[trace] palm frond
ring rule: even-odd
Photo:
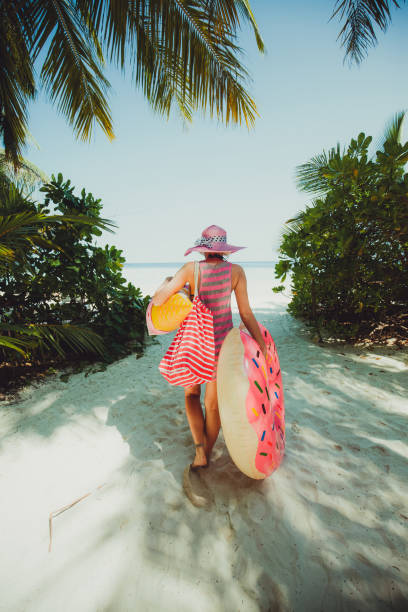
[[[19,157],[26,138],[28,115],[27,106],[36,94],[33,70],[33,63],[30,53],[31,38],[29,29],[25,25],[25,18],[27,14],[27,3],[21,2],[0,2],[0,134],[3,140],[7,158],[17,166]]]
[[[59,223],[68,223],[90,225],[94,225],[106,231],[112,231],[110,228],[116,225],[108,219],[90,217],[85,215],[79,214],[51,215],[34,211],[25,211],[12,215],[0,216],[0,240],[3,241],[10,232],[15,235],[34,236],[38,233],[38,226],[42,226],[53,225]]]
[[[396,0],[337,0],[334,11],[331,18],[338,17],[340,21],[344,23],[338,37],[346,51],[345,59],[349,59],[352,62],[360,63],[367,54],[369,47],[374,47],[377,43],[377,38],[374,26],[378,26],[381,31],[385,32],[391,21],[391,7],[393,4],[396,8],[400,8],[400,3]]]
[[[293,218],[286,221],[281,234],[281,240],[286,237],[294,233],[298,233],[302,229],[304,217],[305,215],[305,211],[301,211]]]
[[[1,261],[6,262],[12,262],[15,257],[15,250],[0,243],[0,270],[1,268]]]
[[[296,167],[295,175],[297,186],[299,190],[318,195],[322,195],[327,192],[329,187],[328,178],[330,171],[330,165],[333,160],[338,159],[341,155],[340,146],[339,144],[334,148],[331,149],[327,152],[325,151],[313,157],[309,161]]]
[[[104,355],[104,345],[100,336],[88,328],[81,327],[73,325],[49,325],[34,325],[30,327],[30,335],[34,336],[38,342],[40,347],[46,350],[52,350],[63,356],[67,353],[63,345],[67,345],[71,350],[77,353],[95,353],[100,355]]]
[[[14,183],[18,187],[23,190],[29,190],[39,186],[40,185],[45,182],[49,182],[49,177],[40,169],[31,162],[23,157],[19,157],[18,162],[18,167],[16,168],[15,164],[8,159],[7,158],[5,150],[0,147],[0,172],[10,181]]]
[[[0,349],[5,350],[9,350],[19,352],[23,357],[27,357],[26,346],[27,343],[20,339],[16,338],[12,338],[8,336],[2,335],[0,332]]]
[[[400,111],[395,114],[386,125],[382,138],[381,150],[386,142],[394,144],[398,144],[401,143],[402,128],[405,116],[405,111]]]
[[[244,20],[249,22],[253,30],[259,51],[264,52],[264,43],[249,2],[248,0],[235,0],[231,1],[219,0],[206,0],[205,6],[208,16],[208,20],[216,29],[221,37],[223,31],[236,31],[240,25],[240,15]]]
[[[126,15],[121,0],[113,0],[103,6],[96,0],[77,0],[78,6],[82,6],[82,12],[88,10],[94,28],[105,42],[109,58],[124,69],[127,59],[131,62],[135,84],[142,88],[147,99],[157,111],[168,115],[173,102],[177,103],[185,115],[190,116],[193,110],[199,107],[222,119],[226,123],[243,121],[249,126],[253,125],[257,113],[255,103],[243,87],[249,75],[238,59],[241,51],[235,43],[239,20],[238,9],[245,18],[250,19],[253,26],[258,31],[247,1],[233,0],[170,0],[164,4],[161,0],[138,0],[128,4],[128,10]]]
[[[162,15],[165,35],[160,41],[165,53],[166,62],[178,57],[181,62],[179,73],[183,76],[181,90],[176,80],[175,88],[183,100],[185,92],[195,105],[208,110],[211,116],[215,115],[227,124],[244,122],[248,127],[253,127],[257,113],[255,104],[244,88],[244,84],[248,78],[248,73],[238,59],[241,51],[235,42],[236,38],[235,27],[225,25],[222,31],[209,19],[207,11],[202,9],[202,3],[197,0],[174,0],[171,4],[172,9]],[[171,33],[175,25],[181,33],[180,40],[174,45]]]
[[[248,0],[235,0],[241,13],[250,23],[253,29],[253,30],[259,51],[264,52],[265,48],[263,40],[258,26],[251,8],[250,4]]]
[[[50,38],[48,50],[41,72],[41,79],[52,101],[57,103],[58,109],[67,117],[77,136],[84,140],[90,139],[94,122],[98,123],[110,140],[114,137],[111,115],[105,97],[109,84],[102,72],[97,50],[87,35],[88,32],[74,3],[61,0],[54,0],[48,3],[44,2],[31,3],[32,9],[31,18],[33,22],[34,38],[33,55],[36,59]]]
[[[26,354],[29,350],[34,348],[49,352],[55,352],[62,357],[66,354],[67,348],[77,353],[95,353],[101,355],[106,351],[102,340],[100,336],[88,328],[66,324],[34,324],[22,325],[0,324],[0,346],[11,349],[17,350],[21,353]],[[12,334],[12,337],[1,334],[1,332],[7,332]]]
[[[147,99],[157,112],[168,116],[174,103],[178,105],[183,116],[189,120],[198,107],[226,123],[245,123],[249,128],[254,124],[257,112],[255,103],[247,91],[248,74],[240,59],[242,51],[237,44],[237,33],[243,21],[250,22],[260,51],[265,48],[248,0],[133,0],[129,2],[118,0],[43,0],[36,2],[16,1],[0,4],[0,60],[0,132],[3,136],[6,153],[17,163],[25,138],[27,118],[26,105],[35,92],[33,64],[42,55],[46,55],[39,75],[51,100],[67,118],[79,138],[89,139],[96,121],[109,137],[113,138],[112,123],[106,97],[109,84],[102,72],[104,52],[122,68],[130,64],[135,84],[142,88]],[[12,38],[13,54],[6,43],[7,36]],[[16,73],[16,65],[22,66],[21,73]]]
[[[0,268],[3,261],[3,266],[14,259],[19,259],[24,262],[26,252],[32,249],[34,245],[41,246],[51,249],[62,250],[59,245],[47,239],[41,231],[45,227],[63,223],[70,223],[78,225],[86,225],[95,226],[106,231],[111,231],[115,224],[109,220],[101,218],[95,218],[80,214],[60,215],[48,215],[44,213],[39,213],[35,211],[24,211],[10,215],[0,215]]]
[[[378,140],[376,144],[376,151],[383,151],[387,149],[395,152],[395,162],[399,165],[405,165],[408,161],[408,148],[406,144],[403,146],[398,146],[402,144],[402,132],[406,111],[399,111],[392,117],[386,125],[384,132]]]

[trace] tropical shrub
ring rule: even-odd
[[[110,230],[111,222],[103,219],[79,214],[63,215],[51,215],[36,211],[27,194],[32,192],[34,185],[42,178],[35,167],[24,159],[24,165],[16,171],[6,165],[4,157],[0,156],[0,274],[7,284],[14,270],[27,271],[29,255],[39,246],[51,249],[59,249],[58,245],[45,238],[45,228],[69,221],[72,225],[93,226]],[[18,353],[26,358],[29,354],[51,345],[59,354],[64,354],[62,342],[74,351],[102,353],[102,341],[98,335],[86,328],[65,324],[37,324],[26,321],[17,324],[7,323],[5,319],[9,313],[0,311],[0,352],[1,358]],[[0,361],[0,379],[8,378],[5,366]],[[5,306],[4,294],[0,293],[1,300],[0,305]]]
[[[109,361],[134,349],[141,350],[144,342],[145,326],[145,310],[147,302],[139,290],[125,280],[121,271],[125,260],[120,250],[113,246],[97,247],[93,239],[101,234],[101,229],[107,229],[108,223],[100,217],[101,201],[83,189],[80,196],[74,195],[74,187],[59,174],[40,189],[45,195],[45,202],[37,203],[22,197],[13,203],[15,214],[59,218],[59,223],[43,224],[40,237],[29,251],[25,250],[23,265],[17,256],[6,267],[0,279],[1,311],[0,320],[3,329],[18,331],[14,336],[31,334],[33,341],[28,349],[31,356],[43,358],[70,353],[76,346],[60,333],[69,328],[101,341],[98,346],[88,345],[88,352],[99,352],[105,360]],[[44,329],[54,336],[54,342],[44,336]],[[88,219],[88,223],[76,223],[77,218]],[[42,333],[41,342],[37,341],[39,329]],[[30,322],[30,326],[21,327]]]
[[[403,170],[408,158],[408,143],[401,144],[401,131],[404,115],[400,112],[387,128],[382,145],[373,157],[368,156],[371,138],[362,133],[344,151],[338,146],[317,156],[297,168],[297,178],[300,189],[318,196],[308,208],[289,221],[280,246],[280,259],[275,269],[276,276],[283,281],[290,271],[293,295],[288,309],[292,314],[314,323],[320,331],[348,338],[353,338],[381,333],[407,337],[408,311],[408,174]]]

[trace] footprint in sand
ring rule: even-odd
[[[249,495],[246,501],[248,515],[250,519],[256,523],[260,523],[266,516],[268,512],[268,508],[266,503],[262,495],[257,493],[252,493],[254,494]]]
[[[231,518],[228,510],[224,513],[226,514],[227,522],[224,526],[219,529],[220,536],[221,534],[225,540],[229,541],[236,537],[236,532],[231,520]]]
[[[381,446],[377,445],[375,445],[371,447],[372,449],[377,451],[381,453],[382,455],[386,455],[388,454],[386,449]]]
[[[234,562],[231,567],[232,571],[233,578],[234,578],[239,581],[239,580],[243,578],[247,570],[247,566],[248,564],[243,554],[239,554],[241,555],[236,556]]]
[[[205,479],[201,477],[201,471],[193,472],[188,465],[183,472],[183,490],[186,496],[194,506],[209,511],[214,502],[214,496],[211,490],[205,481]]]
[[[183,419],[179,417],[174,417],[176,418],[172,418],[167,421],[173,425],[174,425],[178,428],[183,423]]]
[[[299,426],[297,421],[293,421],[291,425],[291,430],[296,434],[300,433],[301,430]]]

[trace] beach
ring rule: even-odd
[[[286,454],[281,467],[265,481],[252,481],[238,471],[230,459],[221,434],[215,446],[210,469],[191,476],[191,484],[203,504],[195,507],[183,489],[183,471],[195,456],[183,404],[183,390],[169,387],[156,368],[173,336],[168,334],[150,342],[143,357],[129,356],[102,369],[96,366],[62,380],[60,374],[22,390],[17,399],[0,402],[0,612],[191,612],[309,612],[359,612],[406,611],[408,607],[408,489],[407,480],[408,352],[394,347],[371,348],[315,344],[303,324],[286,313],[290,293],[274,294],[270,288],[275,284],[271,267],[247,266],[248,289],[256,318],[269,329],[277,345],[282,369],[286,412]],[[146,292],[153,291],[159,279],[174,272],[157,267],[153,271],[128,270],[126,275]],[[56,516],[56,511],[90,494]],[[49,518],[52,512],[52,541],[50,546]],[[234,305],[234,325],[240,322]]]

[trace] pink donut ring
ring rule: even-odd
[[[281,371],[275,343],[265,326],[259,325],[268,349],[266,361],[259,347],[247,330],[232,329],[224,340],[218,361],[217,376],[217,388],[220,415],[224,438],[231,457],[239,469],[251,478],[262,479],[273,473],[282,462],[285,446],[285,424],[284,401]]]

